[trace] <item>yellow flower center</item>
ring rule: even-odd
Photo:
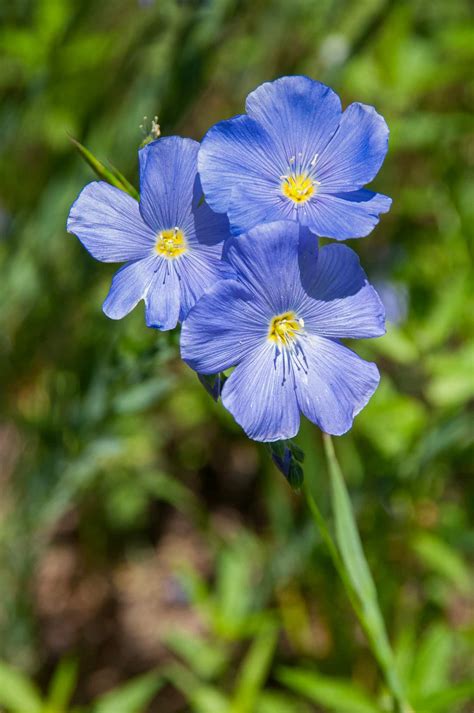
[[[168,259],[175,259],[187,251],[187,244],[183,232],[176,227],[175,228],[161,231],[157,234],[157,238],[155,246],[155,251],[160,255]]]
[[[318,182],[315,181],[306,174],[300,173],[301,174],[284,176],[281,188],[283,194],[297,204],[303,203],[310,199],[314,193]]]
[[[296,315],[293,311],[289,311],[272,318],[269,328],[268,337],[271,341],[275,342],[278,346],[289,347],[296,339],[297,334],[303,330],[304,322],[302,319],[298,319]]]

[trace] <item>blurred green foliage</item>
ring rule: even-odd
[[[242,110],[246,94],[260,82],[288,73],[306,73],[335,87],[346,105],[355,99],[376,105],[391,127],[390,152],[375,186],[393,197],[393,208],[369,238],[351,243],[388,305],[391,319],[386,337],[355,346],[363,357],[376,359],[383,373],[381,386],[350,432],[335,443],[350,488],[365,548],[395,648],[398,668],[417,713],[454,713],[472,702],[472,581],[468,564],[474,543],[469,517],[472,500],[474,361],[472,258],[474,137],[469,112],[472,104],[474,33],[468,0],[358,0],[241,0],[108,0],[104,2],[57,0],[14,0],[0,5],[0,272],[0,485],[0,710],[60,713],[72,705],[95,713],[196,711],[200,713],[306,713],[317,710],[362,713],[386,710],[387,695],[322,543],[317,539],[305,508],[258,445],[250,443],[176,356],[178,336],[145,329],[140,309],[118,324],[106,319],[100,310],[114,267],[95,263],[64,229],[68,209],[81,187],[94,177],[72,147],[68,134],[77,138],[112,170],[116,167],[136,187],[142,117],[158,114],[163,134],[179,133],[199,139],[212,123]],[[322,510],[328,510],[329,484],[318,431],[306,422],[297,441],[306,453],[305,473]]]

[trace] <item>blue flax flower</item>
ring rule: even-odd
[[[197,372],[207,374],[220,372],[236,366],[222,388],[222,402],[250,437],[261,442],[292,438],[298,432],[301,412],[324,431],[334,435],[344,434],[351,426],[354,416],[365,406],[379,383],[379,374],[376,365],[363,360],[339,342],[340,338],[363,338],[381,336],[384,332],[384,310],[375,290],[369,285],[355,253],[344,245],[332,244],[318,250],[314,236],[305,228],[293,222],[279,221],[257,227],[227,243],[225,256],[236,272],[237,278],[222,281],[200,299],[183,324],[181,336],[181,356]]]
[[[367,236],[379,221],[379,214],[390,210],[391,198],[362,188],[375,177],[383,162],[388,147],[388,129],[384,120],[372,107],[354,102],[342,113],[340,98],[328,86],[304,76],[289,76],[261,85],[246,98],[246,113],[221,122],[211,128],[203,140],[199,154],[198,165],[206,200],[215,211],[228,214],[232,232],[236,235],[262,223],[279,220],[294,220],[307,227],[317,235],[340,240]]]
[[[103,262],[127,262],[113,277],[111,288],[103,306],[104,313],[112,319],[120,319],[130,312],[141,299],[145,301],[146,325],[163,330],[172,329],[187,313],[204,291],[223,275],[226,266],[221,260],[223,242],[229,235],[227,217],[215,214],[202,200],[202,191],[197,173],[197,156],[199,144],[193,140],[176,137],[167,137],[149,144],[139,152],[141,198],[139,203],[122,191],[104,182],[92,182],[85,187],[71,208],[67,224],[68,231],[76,235],[93,257]]]

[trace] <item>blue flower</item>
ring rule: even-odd
[[[71,208],[67,223],[67,230],[76,235],[93,257],[103,262],[126,262],[113,278],[111,288],[103,306],[104,313],[112,319],[120,319],[130,312],[140,300],[144,300],[147,326],[165,330],[172,329],[187,313],[204,291],[225,275],[226,266],[221,260],[223,241],[229,236],[228,219],[216,214],[202,200],[202,191],[197,171],[197,156],[199,144],[193,140],[176,137],[167,137],[149,144],[139,152],[141,198],[139,203],[122,191],[104,182],[92,182],[85,187]]]
[[[200,299],[183,324],[181,336],[181,356],[197,372],[206,374],[217,373],[236,366],[222,388],[222,401],[251,439],[262,441],[272,441],[291,438],[298,432],[301,412],[328,434],[339,435],[350,429],[354,417],[368,402],[380,381],[377,366],[363,360],[339,342],[340,338],[363,338],[379,336],[384,333],[384,310],[375,290],[369,285],[355,253],[344,245],[331,244],[318,251],[317,242],[309,230],[293,222],[279,221],[257,227],[227,243],[225,257],[235,270],[237,278],[222,281]]]
[[[342,113],[339,97],[327,86],[304,76],[291,76],[261,85],[247,97],[246,107],[247,113],[216,124],[205,136],[199,153],[198,166],[206,199],[215,211],[228,214],[232,232],[236,235],[262,223],[285,219],[298,221],[317,235],[339,240],[367,236],[379,221],[379,214],[389,211],[391,198],[362,188],[375,177],[383,162],[388,147],[388,129],[384,120],[372,107],[354,102]]]

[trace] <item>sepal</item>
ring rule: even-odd
[[[275,465],[285,477],[288,481],[293,490],[299,490],[302,486],[304,479],[304,472],[301,464],[304,460],[304,453],[300,447],[291,440],[283,440],[265,444]]]
[[[206,390],[211,397],[217,402],[219,400],[223,386],[227,378],[223,372],[216,374],[204,374],[198,373],[197,375],[199,380]]]

